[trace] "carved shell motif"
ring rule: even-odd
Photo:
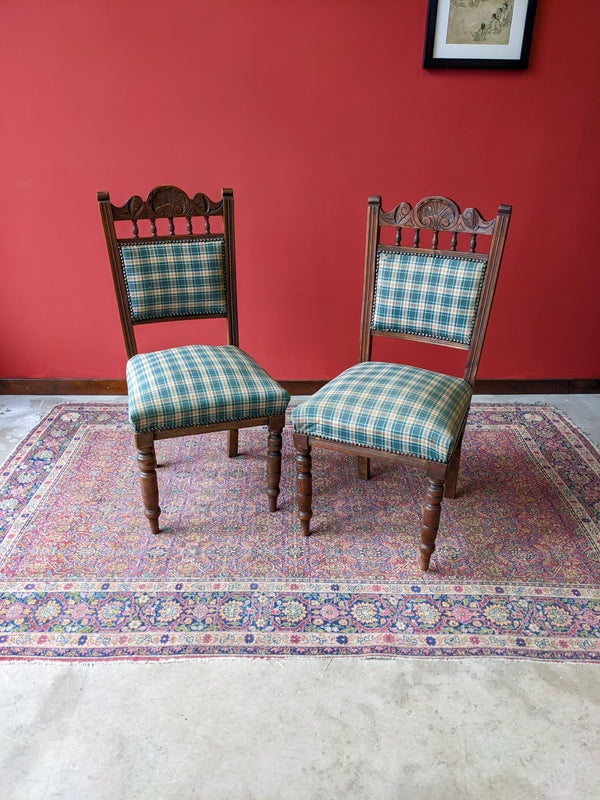
[[[430,197],[420,201],[416,206],[414,212],[415,217],[421,227],[436,230],[443,230],[452,227],[460,215],[460,211],[454,202],[446,198],[440,197]]]
[[[159,186],[149,192],[146,202],[154,217],[170,217],[185,216],[189,205],[190,201],[186,193],[182,190],[173,186]]]

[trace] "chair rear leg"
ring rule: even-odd
[[[448,466],[444,488],[444,497],[452,499],[456,497],[457,480],[459,471],[461,455],[462,441],[462,436],[456,447],[451,460]]]
[[[310,535],[310,521],[312,517],[312,477],[311,468],[312,464],[311,451],[311,447],[308,437],[300,434],[294,434],[293,440],[296,451],[296,464],[297,470],[296,485],[298,509],[298,514],[300,521],[302,534],[306,536]]]
[[[366,457],[358,457],[358,474],[359,478],[365,480],[369,480],[371,476],[370,469],[370,458]]]
[[[269,507],[269,511],[273,512],[277,510],[277,500],[280,490],[281,459],[282,439],[281,433],[285,424],[285,415],[269,417],[268,428],[267,461],[267,490]]]
[[[228,429],[228,458],[235,458],[238,454],[238,447],[239,429]]]
[[[152,534],[159,534],[159,528],[158,519],[160,515],[158,485],[156,471],[156,459],[153,435],[149,434],[135,434],[135,441],[137,452],[137,461],[140,472],[140,484],[145,516],[149,521]]]
[[[444,478],[434,477],[428,474],[428,484],[425,504],[421,526],[420,559],[420,567],[422,571],[428,571],[431,556],[436,548],[435,544],[438,530],[442,502],[444,490]]]

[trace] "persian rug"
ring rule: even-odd
[[[488,657],[580,661],[600,661],[600,453],[560,412],[544,406],[474,405],[465,436],[457,499],[444,501],[436,551],[429,574],[420,573],[418,551],[419,522],[424,500],[423,474],[386,461],[374,461],[371,481],[359,480],[355,460],[333,452],[314,450],[314,534],[306,540],[300,533],[295,510],[293,450],[289,426],[284,430],[284,455],[279,512],[268,513],[265,482],[266,432],[259,428],[240,431],[240,457],[228,460],[224,432],[157,442],[163,532],[153,537],[142,513],[133,443],[124,405],[72,404],[57,407],[27,436],[0,471],[0,658],[102,660],[218,656]]]

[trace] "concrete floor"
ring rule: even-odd
[[[153,663],[70,664],[0,662],[0,797],[4,800],[59,798],[95,800],[202,798],[208,800],[366,799],[491,800],[597,800],[600,796],[600,666],[483,660],[448,661],[321,659],[246,660],[225,658]],[[58,402],[125,401],[123,397],[0,397],[0,464],[46,411]],[[600,446],[600,395],[530,396],[476,396],[476,402],[545,402],[561,409]]]

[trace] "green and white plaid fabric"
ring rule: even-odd
[[[363,362],[349,368],[292,411],[292,423],[297,433],[355,445],[447,463],[452,455],[464,418],[468,411],[472,392],[470,385],[462,379],[409,366],[377,362]]]
[[[456,257],[380,250],[377,257],[376,280],[371,328],[376,331],[411,333],[468,345],[470,342],[487,262],[466,257]]]
[[[186,427],[281,414],[286,410],[290,395],[260,367],[251,357],[235,346],[203,346],[184,347],[138,355],[131,358],[127,365],[127,380],[129,399],[129,419],[136,433]]]
[[[120,242],[119,248],[132,317],[136,321],[194,314],[226,314],[224,239],[222,238],[147,242]]]

